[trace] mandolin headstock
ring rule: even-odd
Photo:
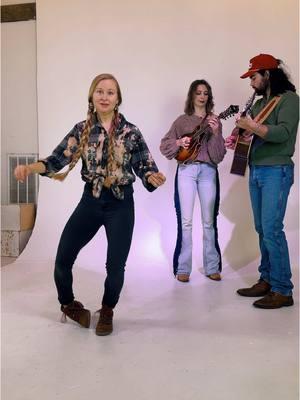
[[[220,113],[218,117],[221,119],[226,119],[238,113],[239,111],[239,106],[237,105],[230,105],[226,110],[221,113]]]

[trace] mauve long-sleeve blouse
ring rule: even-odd
[[[180,148],[176,143],[176,140],[194,131],[195,128],[201,124],[206,128],[205,138],[202,142],[199,152],[195,161],[201,161],[215,166],[222,161],[225,155],[226,151],[222,134],[222,125],[219,120],[219,130],[217,135],[213,134],[210,127],[207,124],[206,119],[203,123],[203,118],[196,115],[191,115],[183,114],[174,121],[170,129],[162,139],[161,141],[160,150],[165,157],[172,160],[177,154]]]

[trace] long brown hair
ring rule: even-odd
[[[203,79],[199,80],[196,80],[191,83],[186,100],[184,112],[188,115],[192,115],[195,111],[194,106],[194,102],[195,94],[199,85],[203,85],[206,86],[208,94],[208,100],[206,106],[206,113],[208,114],[212,112],[214,105],[212,91],[211,87],[207,81]]]
[[[94,78],[90,86],[88,94],[88,109],[87,116],[80,139],[80,141],[76,151],[72,156],[72,159],[70,163],[66,172],[53,174],[51,177],[57,180],[63,181],[74,167],[83,153],[85,146],[88,142],[90,132],[92,125],[93,115],[95,111],[94,109],[94,105],[92,100],[94,92],[99,82],[103,80],[113,80],[116,84],[118,99],[118,107],[122,102],[122,97],[120,87],[118,82],[114,76],[108,73],[104,73],[99,75]],[[112,171],[114,162],[114,135],[116,130],[118,118],[118,109],[116,109],[109,134],[108,159],[108,171]]]

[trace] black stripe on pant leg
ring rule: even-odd
[[[173,271],[175,276],[176,276],[178,268],[178,261],[181,250],[182,244],[182,228],[181,215],[180,202],[178,188],[178,169],[179,167],[177,165],[177,172],[176,170],[175,180],[174,185],[175,183],[174,194],[174,203],[176,212],[177,220],[177,238],[176,245],[173,258]]]
[[[214,210],[214,222],[215,240],[215,244],[216,250],[219,255],[220,259],[219,264],[219,270],[221,273],[222,269],[222,261],[220,248],[218,240],[218,234],[217,221],[217,217],[219,213],[220,197],[220,185],[218,169],[216,169],[216,196]]]

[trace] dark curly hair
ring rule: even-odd
[[[283,62],[281,60],[277,60],[279,63],[279,68],[267,70],[269,71],[269,77],[271,93],[273,95],[278,95],[288,91],[296,92],[296,90],[295,86],[291,83],[290,78],[287,72],[286,73],[282,67]],[[257,72],[261,75],[264,76],[266,70],[261,70]]]

